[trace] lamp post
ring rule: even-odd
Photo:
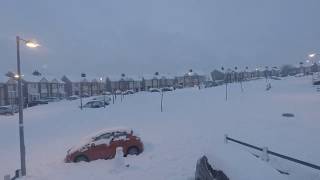
[[[226,72],[224,67],[221,67],[221,69],[224,73],[224,77],[225,89],[225,98],[226,102],[228,98],[228,93],[227,95],[228,91],[228,77],[227,72]]]
[[[21,175],[24,176],[26,175],[26,155],[25,151],[24,134],[23,115],[23,99],[22,86],[22,82],[21,78],[22,76],[21,72],[20,53],[20,42],[26,43],[25,44],[26,46],[30,48],[35,48],[39,46],[39,44],[29,40],[25,40],[21,38],[18,36],[16,36],[17,59],[17,73],[16,77],[18,81],[18,92],[19,112],[19,130],[20,146],[20,150],[21,170]]]
[[[311,60],[312,65],[317,65],[316,58],[318,56],[320,56],[320,53],[311,53],[313,54],[309,54],[308,56],[310,59],[309,63]],[[317,67],[316,69],[317,73],[319,70],[320,69],[316,66]],[[320,61],[319,62],[320,64]]]
[[[79,83],[80,87],[80,109],[83,110],[83,102],[82,98],[83,94],[83,89],[82,85],[83,85],[82,81],[86,78],[86,74],[85,73],[81,73],[80,85]]]
[[[99,78],[100,82],[100,91],[101,91],[104,98],[104,109],[106,107],[106,103],[105,98],[106,94],[105,93],[107,92],[105,92],[103,87],[102,89],[103,85],[103,78],[101,77]]]

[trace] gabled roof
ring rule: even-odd
[[[43,76],[39,82],[44,83],[48,83],[49,81],[44,77]]]
[[[27,82],[40,82],[43,78],[43,76],[37,76],[30,74],[32,75],[28,74],[24,74],[22,77],[23,80]]]
[[[85,77],[84,78],[80,76],[64,75],[64,77],[65,77],[70,81],[74,83],[81,82],[99,82],[102,77],[102,81],[105,82],[105,78],[102,76],[98,77],[100,76],[95,77],[89,76],[88,75]]]
[[[50,82],[53,83],[58,83],[63,84],[65,83],[56,78],[55,78]]]
[[[142,76],[142,77],[147,80],[156,79],[174,79],[175,77],[174,75],[168,74],[162,74],[159,73],[159,75],[152,74],[154,75],[146,74]]]

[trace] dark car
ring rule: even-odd
[[[141,153],[144,149],[143,144],[138,136],[133,133],[132,129],[124,128],[117,128],[113,129],[108,129],[100,131],[89,137],[84,139],[82,143],[78,145],[73,147],[67,151],[67,155],[64,162],[76,162],[85,161],[87,162],[99,159],[111,159],[115,157],[117,147],[122,147],[124,156],[131,155],[137,155]]]
[[[42,99],[39,100],[51,102],[55,102],[60,101],[60,99],[56,97],[46,97]]]
[[[163,87],[161,90],[162,92],[173,91],[175,89],[172,87]]]
[[[97,108],[106,107],[104,106],[109,104],[105,104],[105,102],[97,100],[92,100],[94,101],[90,101],[86,103],[83,107],[86,108]]]
[[[30,107],[44,104],[48,104],[49,101],[45,100],[35,100],[33,101],[32,101],[28,103],[28,107]]]
[[[0,106],[0,114],[3,115],[13,115],[13,114],[18,112],[19,108],[18,110],[18,106],[14,105],[10,105],[8,106]]]
[[[157,88],[151,88],[150,87],[149,92],[161,92],[161,90]]]
[[[74,96],[70,96],[65,99],[71,101],[73,100],[76,100],[80,98],[79,96],[73,95]]]

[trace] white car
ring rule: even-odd
[[[116,89],[115,94],[119,95],[123,93],[122,92],[121,90],[117,90]]]
[[[112,93],[107,91],[106,91],[101,94],[103,95],[112,95]]]
[[[134,90],[127,90],[122,92],[123,95],[134,94],[135,93]]]

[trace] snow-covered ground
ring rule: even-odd
[[[265,90],[266,85],[265,80],[258,80],[244,83],[244,92],[241,92],[240,84],[233,84],[229,86],[229,100],[225,101],[224,86],[199,90],[195,88],[184,89],[164,94],[164,112],[160,113],[160,93],[143,92],[126,96],[121,103],[119,97],[115,104],[104,108],[79,110],[79,101],[63,101],[35,107],[25,110],[25,136],[27,156],[27,179],[42,180],[59,180],[68,179],[84,180],[117,179],[188,180],[194,179],[195,168],[197,159],[202,155],[207,155],[211,163],[225,172],[231,180],[281,180],[320,179],[320,172],[273,157],[271,162],[267,163],[253,156],[249,149],[233,143],[224,144],[224,135],[239,139],[258,146],[266,146],[271,150],[313,163],[320,165],[320,146],[318,142],[320,134],[320,113],[319,109],[320,95],[311,84],[311,77],[305,77],[297,78],[292,77],[279,81],[271,80],[272,88],[269,92]],[[101,129],[119,126],[130,127],[140,134],[145,145],[145,150],[140,156],[132,156],[125,159],[125,164],[129,164],[129,167],[117,168],[115,160],[100,160],[88,163],[63,163],[67,150],[73,145],[78,143],[80,139]],[[0,179],[6,174],[10,173],[19,168],[19,154],[18,115],[10,117],[0,115]],[[274,168],[280,168],[290,173],[289,176],[278,173]],[[290,118],[281,117],[282,113],[294,113],[296,117]]]

